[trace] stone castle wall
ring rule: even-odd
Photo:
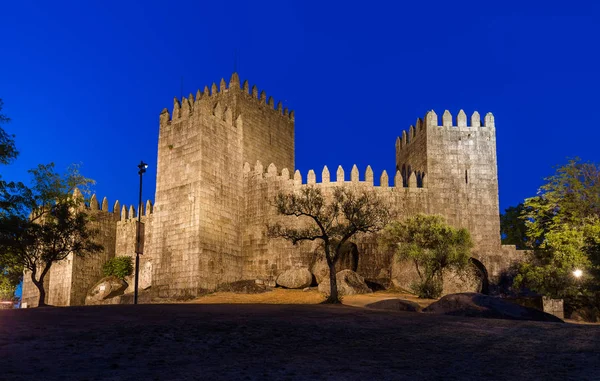
[[[255,278],[269,280],[285,270],[296,267],[309,267],[319,249],[317,243],[306,242],[295,246],[283,239],[269,239],[266,234],[266,225],[278,222],[289,225],[294,223],[294,217],[279,216],[272,202],[279,191],[289,193],[310,186],[321,188],[326,197],[331,197],[333,187],[344,187],[358,191],[363,189],[376,193],[389,206],[392,217],[401,219],[420,212],[428,213],[428,189],[416,187],[413,180],[413,187],[403,187],[401,173],[396,173],[393,186],[389,186],[389,178],[385,171],[381,174],[379,187],[374,185],[373,170],[369,166],[362,177],[356,166],[351,170],[349,182],[342,168],[338,168],[335,180],[332,181],[328,168],[324,168],[321,174],[321,182],[317,183],[314,171],[310,170],[304,183],[298,170],[291,179],[287,168],[279,172],[273,163],[265,170],[259,161],[252,169],[247,162],[244,167],[246,190],[246,205],[243,241],[244,263],[244,278],[249,279]],[[358,246],[359,254],[358,272],[368,278],[378,278],[383,267],[388,269],[392,254],[378,250],[375,237],[368,235],[358,235],[352,240]],[[297,218],[296,223],[303,223],[302,218]]]
[[[369,166],[362,176],[356,167],[351,170],[349,180],[340,167],[334,180],[325,166],[317,183],[314,171],[309,171],[304,182],[300,173],[294,170],[294,114],[247,82],[241,84],[235,73],[227,85],[225,81],[175,102],[171,114],[166,109],[160,114],[155,207],[148,202],[142,220],[145,224],[145,253],[141,257],[141,267],[156,296],[192,296],[221,284],[243,279],[260,279],[272,281],[283,271],[290,268],[311,266],[322,250],[318,243],[307,242],[294,246],[282,239],[268,239],[266,235],[267,224],[279,221],[290,224],[290,217],[278,216],[272,203],[277,192],[292,192],[307,186],[320,187],[327,196],[337,186],[376,192],[389,206],[393,217],[403,219],[418,213],[442,214],[452,225],[469,228],[476,245],[474,254],[495,277],[521,256],[515,249],[500,246],[495,127],[493,115],[487,114],[482,125],[478,112],[474,113],[468,127],[464,111],[459,112],[455,124],[449,112],[444,112],[441,125],[433,110],[396,140],[396,172],[391,180],[383,171],[379,187],[374,185],[373,172]],[[134,255],[135,239],[135,209],[120,207],[117,201],[114,211],[97,220],[106,252],[94,259],[72,258],[55,266],[49,280],[49,304],[81,304],[88,288],[102,276],[98,271],[111,256]],[[359,252],[358,272],[367,278],[404,277],[406,282],[413,276],[404,266],[394,262],[392,254],[379,250],[376,235],[357,235],[353,240]],[[32,283],[25,280],[23,292],[24,299],[32,300]],[[272,163],[265,168],[262,163]]]

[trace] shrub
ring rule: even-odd
[[[429,278],[422,281],[414,282],[411,286],[412,291],[417,294],[419,298],[434,299],[440,297],[443,291],[443,283],[434,279]]]
[[[128,256],[121,256],[117,257],[114,257],[104,264],[103,268],[103,272],[105,276],[115,276],[121,279],[123,279],[133,273],[133,258]]]
[[[443,288],[443,276],[448,270],[463,273],[469,268],[470,260],[470,251],[473,245],[469,232],[465,228],[458,229],[449,225],[441,215],[429,215],[419,214],[402,221],[393,221],[386,226],[380,237],[380,243],[385,247],[395,251],[398,260],[411,260],[420,279],[412,288],[421,298],[436,298],[441,295]]]

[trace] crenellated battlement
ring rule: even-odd
[[[139,212],[142,212],[141,216],[142,218],[150,216],[153,212],[153,205],[151,201],[147,200],[144,207],[143,205],[140,211],[138,207],[137,213],[135,205],[130,205],[129,208],[125,205],[121,205],[120,216],[120,221],[133,221],[137,220],[139,216]],[[115,208],[119,205],[115,204]]]
[[[494,116],[490,111],[486,114],[482,123],[480,115],[477,111],[473,112],[468,123],[466,113],[461,109],[455,119],[449,111],[445,110],[442,116],[440,125],[438,115],[432,110],[427,112],[423,119],[419,118],[414,125],[411,125],[407,130],[403,130],[401,135],[396,139],[396,150],[400,150],[415,140],[421,133],[429,128],[433,128],[444,129],[452,131],[466,131],[485,130],[495,130],[495,121]]]
[[[257,106],[272,110],[273,114],[278,115],[292,122],[294,121],[294,111],[284,107],[281,101],[276,102],[272,96],[267,97],[265,90],[260,91],[256,85],[251,86],[246,79],[241,85],[238,73],[233,73],[229,81],[228,85],[222,77],[218,87],[214,81],[211,87],[205,86],[203,91],[197,90],[195,97],[191,92],[187,98],[183,97],[181,100],[175,97],[171,114],[166,107],[161,113],[160,118],[161,124],[168,123],[183,118],[188,118],[207,104],[222,103],[222,108],[225,112],[228,109],[229,97],[236,94],[240,95],[255,102]]]
[[[405,187],[400,171],[396,171],[392,185],[389,184],[389,177],[386,170],[383,170],[380,176],[380,185],[374,185],[374,172],[369,164],[364,173],[362,180],[357,166],[353,166],[350,173],[350,179],[346,181],[345,171],[341,165],[337,168],[335,180],[332,180],[328,167],[324,166],[321,172],[321,182],[317,181],[315,170],[310,169],[304,179],[300,170],[296,170],[292,178],[290,172],[287,168],[283,168],[279,173],[277,167],[272,163],[265,170],[263,164],[258,160],[253,167],[248,162],[244,163],[243,170],[245,178],[250,178],[267,181],[275,181],[288,182],[294,186],[311,185],[359,184],[376,188],[425,188],[425,182],[418,182],[417,178],[425,175],[412,171]]]
[[[138,218],[135,207],[131,204],[128,209],[126,205],[121,205],[117,199],[111,211],[109,209],[109,205],[107,197],[103,198],[102,203],[99,203],[97,196],[94,193],[87,202],[77,187],[73,192],[73,196],[78,202],[79,207],[83,207],[88,210],[95,212],[105,213],[115,216],[117,221],[122,220],[122,221],[136,219]],[[148,199],[145,204],[145,208],[142,207],[142,217],[146,217],[153,213],[153,203]]]

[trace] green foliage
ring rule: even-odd
[[[522,250],[527,248],[527,237],[526,233],[527,229],[523,216],[525,209],[523,202],[515,207],[510,207],[506,209],[504,214],[501,214],[500,219],[501,232],[502,240],[502,244],[507,245],[515,245],[517,249]]]
[[[7,277],[0,276],[0,301],[5,301],[14,299],[15,296],[16,286],[12,284],[11,283]]]
[[[411,286],[412,291],[420,298],[429,299],[434,299],[440,297],[443,291],[443,282],[439,279],[429,278],[431,279],[425,279],[419,282],[414,282]]]
[[[105,276],[115,276],[121,279],[123,279],[133,273],[133,258],[128,256],[120,256],[112,258],[104,264],[103,268],[103,272]]]
[[[413,262],[421,282],[413,286],[420,298],[431,298],[440,296],[443,288],[443,275],[448,269],[462,272],[467,269],[469,265],[470,251],[473,245],[469,232],[465,228],[457,229],[447,224],[444,218],[439,215],[429,215],[419,214],[402,222],[394,221],[386,226],[380,237],[380,243],[389,249],[394,250],[399,260],[409,260]]]
[[[94,242],[95,229],[89,227],[90,217],[85,208],[83,194],[89,194],[88,187],[94,182],[80,175],[77,166],[72,166],[64,176],[55,172],[53,164],[39,166],[28,172],[33,176],[32,186],[28,187],[22,183],[0,181],[0,264],[13,263],[30,271],[31,279],[40,292],[40,305],[44,304],[45,291],[43,287],[43,280],[53,263],[64,259],[70,254],[81,256],[98,252],[103,247]],[[80,189],[79,195],[74,194],[75,189]]]
[[[14,135],[10,135],[6,133],[4,129],[0,127],[0,164],[8,164],[17,157],[18,153],[15,146]],[[5,124],[10,122],[10,118],[3,114],[1,112],[4,104],[2,99],[0,99],[0,125]]]
[[[534,291],[554,297],[572,297],[583,292],[592,291],[598,288],[600,264],[600,167],[592,163],[583,163],[578,159],[572,159],[564,166],[557,169],[556,174],[546,179],[547,183],[540,188],[537,196],[525,200],[523,218],[525,222],[527,239],[534,252],[527,261],[520,266],[518,274],[515,278],[515,287],[526,287]],[[577,280],[572,274],[575,269],[583,269],[585,276]]]
[[[335,273],[335,263],[344,249],[347,242],[357,233],[371,233],[376,232],[385,226],[388,219],[388,211],[381,199],[374,192],[356,191],[342,187],[333,188],[330,197],[326,197],[320,188],[312,187],[304,187],[295,193],[279,193],[275,198],[274,203],[278,213],[287,216],[295,216],[301,220],[293,227],[286,226],[278,223],[268,226],[268,236],[273,237],[282,237],[296,244],[303,241],[322,241],[330,273],[331,291],[327,303],[339,303]]]
[[[23,269],[24,269],[23,265],[19,262],[18,257],[11,252],[5,252],[0,255],[0,300],[8,300],[13,298],[17,285],[22,282]]]

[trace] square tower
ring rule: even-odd
[[[479,257],[488,254],[496,254],[500,247],[500,233],[495,129],[494,116],[490,113],[486,114],[483,126],[478,112],[474,112],[468,125],[466,115],[462,109],[453,124],[453,118],[449,111],[445,111],[442,117],[442,125],[438,124],[438,116],[432,111],[428,112],[424,120],[418,119],[416,126],[412,126],[396,141],[396,169],[400,171],[406,183],[412,174],[420,185],[427,187],[429,194],[428,209],[434,213],[444,215],[452,225],[468,228],[475,243],[474,254]]]
[[[245,198],[243,178],[243,163],[260,161],[267,164],[272,163],[279,167],[294,170],[294,113],[282,108],[281,101],[275,106],[274,100],[253,86],[251,90],[246,80],[241,87],[238,75],[234,72],[228,85],[222,79],[218,88],[213,82],[213,86],[181,100],[175,99],[172,115],[166,109],[161,113],[157,167],[157,180],[151,239],[148,256],[153,260],[153,285],[161,296],[178,296],[193,295],[203,290],[213,290],[218,284],[240,280],[242,273],[242,227]]]

